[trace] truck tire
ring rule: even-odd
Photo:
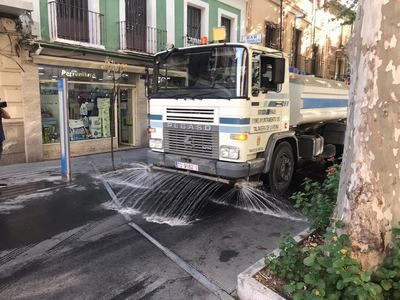
[[[288,142],[282,142],[275,148],[273,154],[271,163],[271,167],[268,175],[269,179],[269,183],[272,193],[282,195],[287,191],[291,183],[294,172],[295,164],[294,159],[294,155],[293,150],[291,146]]]

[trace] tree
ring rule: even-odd
[[[337,218],[343,220],[346,224],[345,230],[350,238],[355,257],[359,259],[364,269],[372,269],[381,263],[391,244],[391,229],[399,224],[400,218],[400,66],[400,7],[397,0],[360,0],[355,23],[355,31],[350,45],[351,77],[350,97],[348,121],[345,142],[345,146],[336,213]]]
[[[324,6],[327,8],[333,7],[338,13],[336,17],[336,19],[341,20],[343,26],[344,25],[349,25],[354,23],[356,16],[356,9],[358,6],[359,0],[331,0],[326,2]]]
[[[119,80],[126,69],[128,65],[124,64],[116,63],[115,61],[107,57],[104,64],[103,68],[112,76],[113,84],[113,95],[111,99],[111,108],[110,112],[111,114],[111,143],[110,148],[111,146],[111,155],[112,167],[114,171],[116,170],[115,166],[114,155],[114,147],[115,125],[115,102],[119,94]]]

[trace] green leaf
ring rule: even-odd
[[[380,284],[385,291],[388,291],[392,288],[393,284],[392,286],[392,281],[390,280],[382,280],[380,283]]]
[[[299,290],[304,290],[305,285],[306,286],[304,282],[299,282],[296,284],[296,288]]]
[[[342,290],[344,287],[344,282],[342,280],[338,280],[337,284],[336,282],[336,287],[338,290]]]
[[[313,255],[311,255],[307,257],[303,260],[304,265],[308,266],[312,266],[313,265],[315,261],[315,256]]]
[[[370,282],[365,285],[366,288],[370,293],[371,294],[375,296],[376,296],[382,293],[382,289],[380,285],[373,283]]]
[[[371,272],[362,272],[360,276],[363,281],[365,282],[369,282],[371,279]]]
[[[343,227],[347,225],[342,221],[340,220],[338,221],[337,221],[335,225],[337,226],[335,227],[340,229],[341,228],[345,228]]]
[[[290,294],[291,294],[296,290],[296,286],[294,282],[292,282],[289,284],[284,286],[284,289],[285,293]]]
[[[315,277],[310,274],[306,274],[304,277],[304,282],[307,284],[315,284]]]

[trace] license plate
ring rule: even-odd
[[[193,171],[197,171],[199,170],[198,165],[189,163],[181,162],[175,162],[176,169],[177,168],[184,169]]]

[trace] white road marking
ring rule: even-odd
[[[201,284],[211,291],[215,295],[221,299],[226,300],[233,300],[234,298],[227,292],[212,282],[204,275],[197,270],[186,262],[176,254],[172,251],[164,246],[158,241],[151,236],[146,232],[138,225],[132,221],[131,217],[127,214],[122,214],[130,227],[134,229],[154,245],[182,269],[190,275]],[[98,176],[106,189],[115,205],[121,208],[121,203],[109,184],[101,175],[99,171],[92,161],[90,162]]]

